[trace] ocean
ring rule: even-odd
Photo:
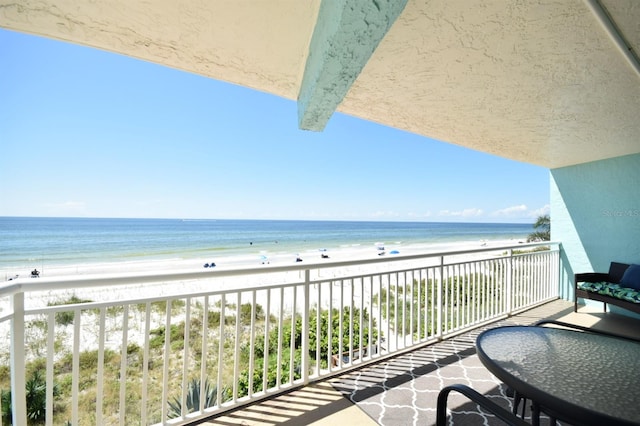
[[[375,222],[337,221],[256,220],[121,219],[103,218],[64,218],[0,217],[0,271],[93,263],[141,261],[171,259],[212,259],[233,256],[267,256],[323,250],[328,251],[359,247],[372,249],[381,243],[396,250],[412,245],[426,245],[446,243],[503,240],[524,240],[533,230],[532,224],[498,223]]]

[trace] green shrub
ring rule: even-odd
[[[68,325],[73,323],[74,319],[74,311],[65,311],[61,312],[57,312],[55,315],[55,320],[57,324],[64,326]],[[69,299],[65,300],[50,302],[46,305],[51,306],[57,306],[68,305],[93,302],[91,300],[78,298],[74,293]]]
[[[46,382],[42,375],[41,370],[34,370],[26,382],[25,387],[26,392],[27,418],[28,424],[41,424],[46,418]],[[3,424],[12,424],[12,415],[11,390],[0,390],[0,402],[2,405],[2,411],[1,415]],[[58,397],[60,393],[57,385],[54,384],[53,392],[54,398]]]
[[[178,324],[172,324],[170,327],[170,344],[173,349],[180,349],[184,347],[184,322]],[[165,340],[165,328],[166,327],[162,326],[158,328],[150,331],[151,338],[149,344],[151,349],[159,349],[163,347]]]

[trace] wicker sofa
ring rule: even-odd
[[[615,305],[620,307],[640,314],[640,265],[631,265],[623,263],[611,262],[608,274],[595,272],[585,273],[576,273],[574,279],[575,290],[574,303],[574,311],[577,311],[578,305],[578,298],[588,299],[603,302],[605,313],[607,309],[607,304]]]

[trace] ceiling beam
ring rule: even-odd
[[[588,7],[619,50],[628,62],[634,71],[640,76],[640,62],[637,55],[620,30],[617,26],[613,19],[602,5],[599,0],[585,0]]]
[[[298,97],[298,109],[299,127],[304,130],[322,131],[377,47],[380,42],[407,4],[407,0],[323,0],[320,6],[318,17],[312,37],[301,86]]]

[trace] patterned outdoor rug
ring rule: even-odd
[[[384,426],[417,425],[434,425],[436,421],[436,401],[440,389],[450,384],[465,384],[484,395],[500,406],[508,410],[512,410],[512,398],[507,396],[507,387],[492,375],[482,364],[476,354],[474,345],[476,337],[483,329],[478,329],[464,335],[423,348],[389,360],[348,373],[333,380],[332,385],[379,424]],[[448,400],[449,424],[462,425],[504,425],[504,423],[491,414],[482,410],[479,406],[457,392],[451,392]],[[508,320],[492,324],[492,328],[501,325],[514,325],[512,321]],[[524,420],[531,421],[529,408]],[[548,418],[541,418],[541,424],[548,424]]]

